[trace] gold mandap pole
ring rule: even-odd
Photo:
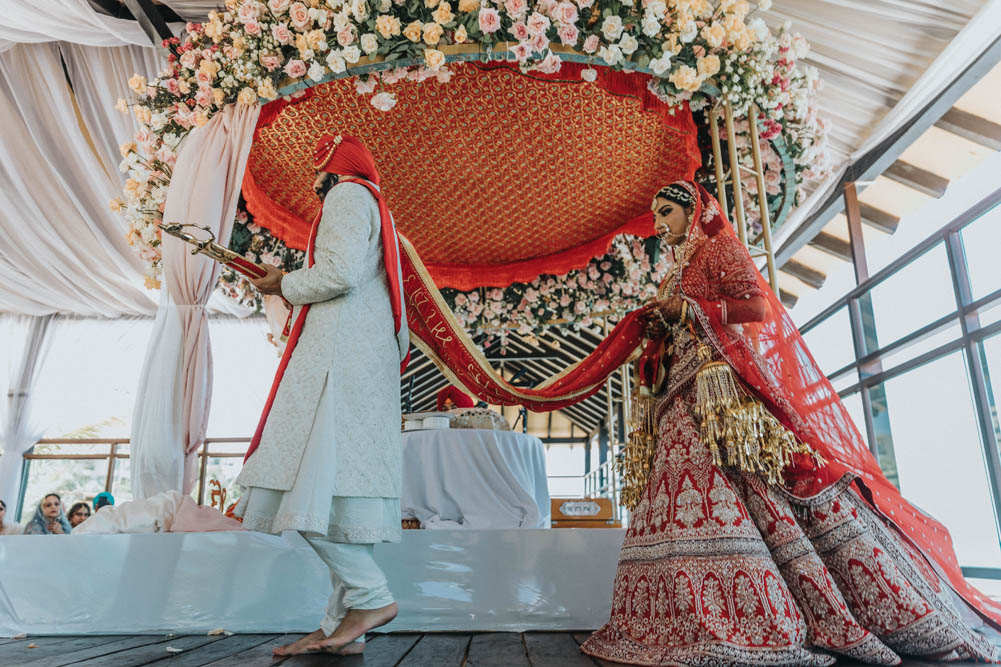
[[[761,154],[757,121],[759,116],[759,108],[753,103],[749,108],[748,115],[751,143],[757,187],[757,193],[762,229],[762,236],[770,286],[775,294],[779,295],[779,289],[773,249],[769,214],[762,158]]]
[[[746,247],[748,244],[743,203],[740,167],[737,151],[732,107],[728,100],[724,105],[724,109],[730,167],[730,174],[732,182],[734,205],[734,221],[737,226],[738,237]]]

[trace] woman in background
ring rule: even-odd
[[[78,502],[73,505],[68,513],[68,518],[71,528],[75,528],[88,519],[91,515],[90,506],[85,502]]]
[[[65,515],[60,496],[54,493],[49,493],[40,502],[31,521],[25,526],[24,535],[70,534],[72,529]]]
[[[9,535],[17,535],[22,534],[23,528],[15,522],[10,522],[6,521],[6,505],[4,501],[0,499],[0,536]]]

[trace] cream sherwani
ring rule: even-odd
[[[404,313],[402,331],[396,335],[385,273],[378,205],[368,190],[358,183],[342,183],[332,188],[326,197],[315,243],[313,266],[289,273],[282,280],[282,293],[294,305],[293,322],[303,304],[312,304],[279,388],[257,449],[236,480],[245,490],[236,511],[248,529],[276,533],[292,528],[337,542],[369,544],[400,539],[401,425],[399,366],[409,345]]]

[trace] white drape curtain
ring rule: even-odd
[[[60,42],[59,47],[81,116],[104,168],[124,183],[125,176],[118,171],[120,156],[119,146],[133,137],[139,126],[133,114],[123,114],[114,108],[118,98],[131,99],[134,95],[127,83],[134,74],[140,74],[151,80],[165,68],[166,63],[157,51],[150,46],[97,47]]]
[[[137,395],[131,434],[131,474],[134,497],[145,498],[171,489],[189,493],[197,477],[197,451],[205,438],[212,392],[212,363],[206,307],[219,275],[219,265],[201,256],[192,256],[183,242],[164,236],[164,289]],[[183,144],[174,169],[164,211],[164,220],[195,221],[210,226],[221,244],[228,244],[245,167],[260,107],[230,106],[215,116],[208,124],[192,131]]]
[[[122,314],[152,314],[155,304],[142,284],[143,264],[126,242],[124,219],[110,211],[108,202],[120,193],[121,181],[117,170],[108,172],[109,157],[93,149],[91,137],[75,112],[76,105],[64,75],[57,44],[19,45],[0,55],[0,117],[4,120],[0,137],[0,230],[5,238],[0,247],[0,310],[36,315],[58,312],[112,317]]]
[[[150,40],[136,21],[111,17],[100,14],[85,0],[4,0],[0,5],[0,53],[16,43],[35,43],[59,40],[95,46],[150,45]]]
[[[4,344],[13,348],[6,351],[9,363],[6,391],[0,404],[0,498],[4,500],[12,517],[20,485],[23,460],[22,455],[38,440],[43,429],[31,416],[31,407],[36,383],[55,328],[55,316],[50,315],[41,317],[9,316],[3,327],[9,335],[5,336]]]

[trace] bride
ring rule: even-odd
[[[900,654],[940,660],[999,660],[998,650],[963,619],[997,627],[1001,608],[964,582],[946,528],[907,503],[881,472],[832,387],[819,370],[796,329],[723,216],[718,203],[702,186],[684,180],[663,188],[652,202],[657,231],[675,251],[675,266],[646,312],[649,343],[636,369],[644,392],[643,427],[633,433],[626,454],[626,502],[633,507],[614,585],[611,619],[581,646],[586,653],[607,660],[643,665],[826,665],[834,662],[831,652],[874,664],[898,664]]]

